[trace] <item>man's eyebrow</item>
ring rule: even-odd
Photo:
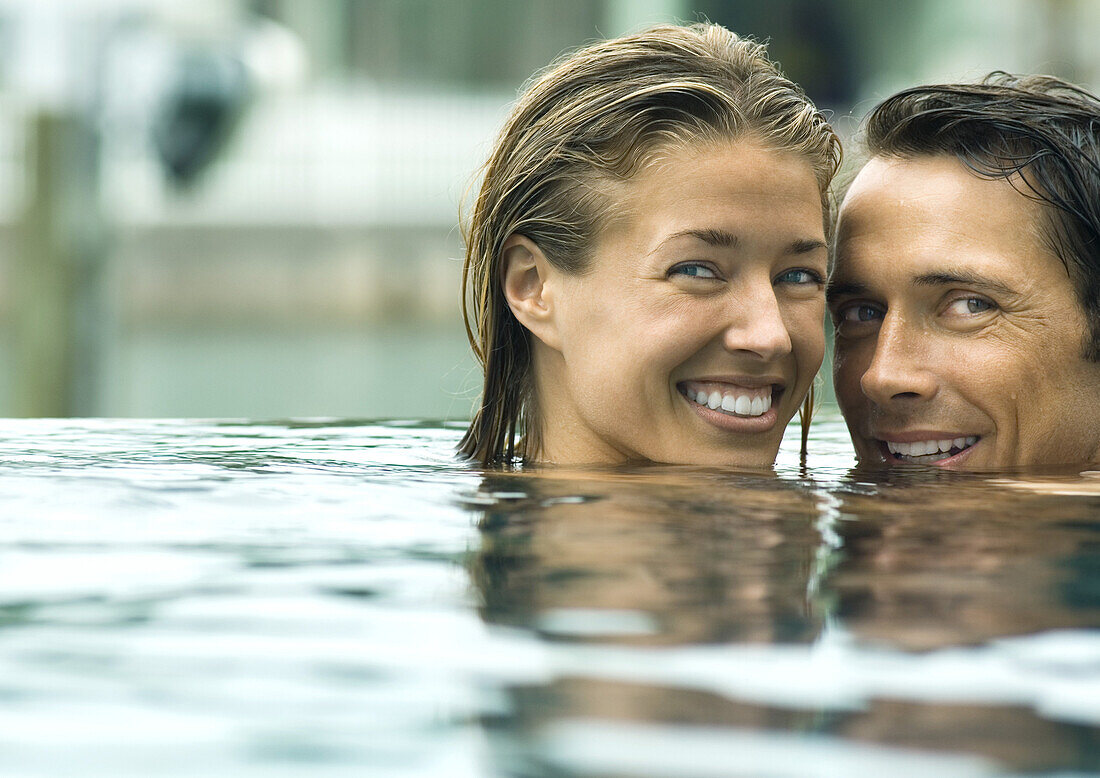
[[[1015,295],[1018,291],[1000,281],[971,271],[950,270],[927,273],[916,276],[913,280],[914,285],[921,286],[942,286],[955,285],[977,287],[1007,295]]]
[[[868,287],[860,283],[851,281],[839,282],[841,283],[831,282],[827,284],[825,293],[827,302],[830,303],[841,297],[861,295],[866,295],[868,291]]]
[[[1007,295],[1013,295],[1018,293],[1015,289],[998,280],[969,271],[953,270],[930,272],[914,277],[912,283],[917,286],[925,286],[932,287],[957,285],[981,288]],[[826,288],[826,300],[830,304],[842,297],[867,295],[870,289],[867,285],[854,281],[829,282]]]

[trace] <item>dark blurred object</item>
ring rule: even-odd
[[[821,107],[848,108],[858,96],[859,80],[853,53],[857,44],[858,28],[853,27],[851,18],[861,2],[845,4],[823,3],[818,0],[767,0],[763,2],[745,2],[741,0],[701,0],[693,5],[701,15],[734,31],[769,43],[770,56],[779,62],[786,75],[804,88],[811,99]]]
[[[183,188],[192,185],[223,148],[246,108],[251,94],[250,82],[246,68],[239,58],[222,52],[201,50],[188,52],[180,57],[174,79],[168,85],[152,129],[153,142],[158,156],[173,184]]]

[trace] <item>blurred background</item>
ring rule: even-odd
[[[662,21],[711,19],[740,33],[772,39],[771,53],[850,136],[876,100],[915,82],[978,78],[993,69],[1054,73],[1093,88],[1100,86],[1100,4],[1091,0],[230,0],[0,0],[0,416],[467,418],[479,383],[458,312],[462,243],[457,225],[462,201],[520,84],[565,49]]]

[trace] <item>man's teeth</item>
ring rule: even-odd
[[[761,416],[770,409],[772,402],[772,395],[758,396],[752,396],[743,394],[725,393],[715,390],[709,393],[700,390],[692,398],[697,404],[706,406],[714,410],[720,409],[726,412],[744,416]]]
[[[908,443],[899,443],[887,441],[887,447],[890,452],[900,457],[918,457],[945,454],[955,450],[962,450],[976,444],[978,436],[966,436],[952,439],[931,440]]]

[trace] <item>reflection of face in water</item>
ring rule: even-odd
[[[822,586],[837,603],[836,614],[846,628],[860,638],[910,650],[928,650],[946,646],[980,644],[999,637],[1033,633],[1041,630],[1100,626],[1100,595],[1096,583],[1100,564],[1094,518],[1100,497],[1090,500],[1028,491],[1026,477],[998,483],[979,477],[941,473],[914,472],[881,477],[881,482],[866,493],[840,494],[836,531],[842,542],[841,560]]]
[[[485,622],[531,631],[543,641],[597,644],[605,647],[676,646],[722,643],[809,643],[818,634],[821,620],[807,591],[818,544],[814,495],[773,476],[652,468],[598,474],[488,476],[478,495],[495,503],[481,521],[481,548],[472,570]],[[607,722],[699,724],[709,726],[801,729],[813,713],[738,703],[713,692],[603,677],[598,673],[567,675],[506,687],[509,716],[485,720],[494,756],[505,774],[557,774],[544,766],[540,734],[560,722],[595,719]]]
[[[719,476],[699,471],[647,471],[596,478],[507,476],[487,477],[481,493],[501,495],[482,521],[482,546],[474,571],[486,622],[526,628],[552,639],[647,644],[734,642],[807,642],[818,633],[819,619],[807,598],[808,579],[820,538],[814,526],[814,496],[768,476]]]
[[[996,479],[916,470],[869,476],[879,479],[838,495],[836,530],[842,544],[837,563],[822,584],[823,596],[834,602],[833,615],[858,641],[915,652],[987,646],[1002,638],[1069,629],[1100,628],[1100,537],[1096,520],[1100,498],[1047,494],[1060,479],[1039,476]],[[854,740],[913,748],[979,754],[1015,770],[1048,770],[1074,765],[1091,770],[1100,767],[1100,734],[1084,724],[1049,719],[1024,704],[976,704],[965,699],[954,702],[875,699],[862,714],[838,720],[834,731]],[[1080,485],[1080,477],[1064,479]]]
[[[652,469],[606,479],[502,475],[484,480],[481,497],[494,503],[482,522],[483,548],[472,566],[486,622],[528,629],[544,641],[666,647],[719,642],[810,643],[821,633],[826,617],[863,646],[874,645],[917,658],[945,648],[962,664],[985,661],[981,655],[959,658],[957,648],[986,646],[997,638],[1059,629],[1100,627],[1100,554],[1095,527],[1100,498],[1037,493],[1054,482],[988,478],[921,470],[856,475],[829,495],[774,479]],[[1100,736],[1087,725],[1052,718],[1021,701],[1005,703],[932,690],[916,697],[873,694],[855,710],[774,705],[722,694],[722,687],[651,683],[576,671],[505,687],[509,715],[485,720],[501,764],[523,763],[515,774],[540,774],[541,759],[574,745],[570,740],[543,745],[542,734],[563,721],[696,726],[711,732],[809,733],[849,745],[899,748],[987,759],[1009,770],[1100,769]],[[840,546],[826,555],[820,549],[818,525],[837,534]],[[864,647],[843,674],[858,678],[869,655]],[[634,655],[623,651],[614,661],[630,665]]]

